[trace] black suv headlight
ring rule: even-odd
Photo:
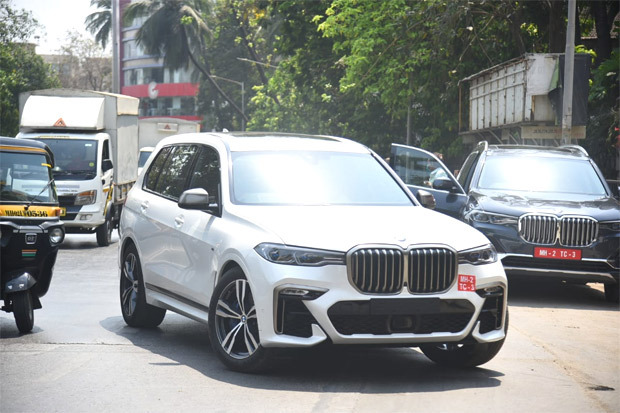
[[[480,210],[471,210],[466,216],[466,218],[476,222],[484,223],[488,223],[502,225],[517,225],[518,221],[518,217],[494,213],[487,212]]]
[[[345,265],[345,254],[340,252],[289,246],[281,244],[261,243],[254,248],[257,253],[262,257],[267,260],[274,263],[289,265],[314,266],[320,266],[333,264],[338,265]]]
[[[599,222],[599,227],[600,229],[614,232],[620,232],[620,221],[609,221],[607,222]]]
[[[496,250],[492,244],[488,244],[481,247],[470,249],[458,252],[459,264],[468,264],[477,265],[488,264],[496,262],[498,258]]]

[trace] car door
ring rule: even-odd
[[[163,148],[157,156],[147,173],[140,203],[141,225],[135,232],[140,249],[145,281],[147,288],[155,289],[166,295],[176,296],[183,290],[184,278],[189,268],[198,265],[190,251],[186,250],[181,232],[186,223],[185,218],[186,212],[176,204],[182,192],[186,189],[190,179],[190,173],[200,146],[193,144],[182,144]]]
[[[179,288],[176,292],[202,307],[207,306],[214,287],[214,282],[219,264],[215,259],[215,252],[223,239],[223,223],[219,212],[221,205],[220,189],[221,183],[220,157],[217,150],[209,146],[201,145],[187,186],[188,189],[201,188],[206,190],[209,194],[210,211],[180,209],[178,216],[183,223],[177,228],[179,240],[186,254],[185,262],[187,266],[182,269],[182,275],[179,279],[175,288]]]
[[[435,198],[436,204],[435,210],[457,218],[468,197],[462,187],[445,165],[433,154],[422,149],[396,144],[392,144],[389,164],[404,182],[412,193],[417,196],[419,190],[429,191]]]

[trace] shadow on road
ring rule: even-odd
[[[436,392],[466,388],[490,388],[500,386],[503,373],[483,368],[466,370],[442,368],[428,360],[422,353],[410,348],[353,347],[329,346],[291,351],[277,360],[270,371],[260,374],[244,374],[231,371],[225,368],[213,353],[208,339],[207,326],[169,313],[160,327],[155,329],[137,329],[126,326],[121,317],[111,317],[100,322],[102,327],[129,340],[135,345],[171,360],[166,365],[178,363],[192,368],[206,376],[216,380],[250,388],[288,391],[383,394],[421,392]]]
[[[527,278],[510,278],[509,285],[508,301],[510,306],[544,308],[566,308],[575,309],[612,311],[619,310],[618,304],[614,304],[606,301],[602,284],[587,284],[583,285],[564,282],[557,280],[546,280]]]

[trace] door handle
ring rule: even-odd
[[[181,227],[184,223],[184,219],[183,215],[180,215],[174,218],[175,224],[175,225],[177,228]]]
[[[145,202],[142,202],[140,206],[141,206],[141,212],[145,214],[149,207],[149,202],[147,201],[143,201]]]

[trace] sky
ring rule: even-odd
[[[76,30],[88,38],[94,39],[93,35],[86,31],[84,22],[86,17],[97,10],[95,6],[91,8],[90,4],[90,0],[10,0],[14,9],[25,9],[31,12],[33,16],[44,28],[37,33],[40,36],[38,40],[34,38],[29,40],[33,43],[38,44],[36,51],[39,54],[52,54],[56,53],[65,40],[67,31]]]

